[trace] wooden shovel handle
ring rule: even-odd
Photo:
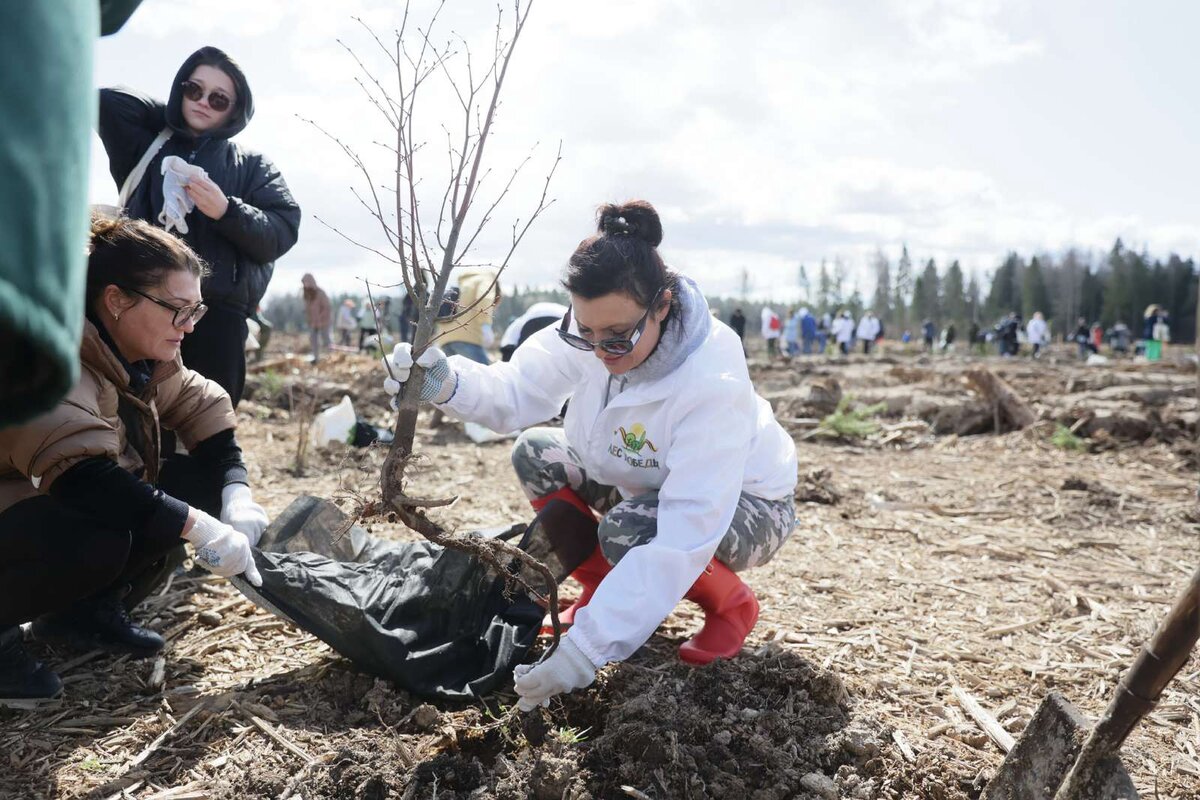
[[[1150,642],[1144,646],[1131,668],[1122,679],[1117,689],[1116,695],[1096,726],[1097,732],[1115,752],[1138,721],[1153,708],[1164,688],[1183,666],[1200,636],[1200,569],[1198,569],[1161,624]]]
[[[1074,764],[1056,793],[1055,800],[1082,800],[1099,796],[1099,785],[1104,779],[1104,771],[1098,767],[1104,759],[1116,753],[1134,727],[1155,705],[1163,689],[1183,666],[1200,636],[1200,569],[1198,569],[1161,624],[1149,644],[1145,645],[1129,671],[1122,679],[1110,704],[1085,741]]]
[[[1198,569],[1147,646],[1122,682],[1127,691],[1145,700],[1156,702],[1164,688],[1183,666],[1200,636],[1200,569]]]

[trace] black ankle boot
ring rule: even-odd
[[[30,707],[41,701],[53,698],[62,692],[63,685],[58,676],[47,667],[34,659],[24,649],[21,629],[16,626],[0,628],[0,705],[19,707]]]
[[[33,622],[32,631],[35,638],[44,642],[80,650],[100,649],[112,653],[128,654],[138,659],[154,655],[164,647],[166,641],[157,633],[133,623],[122,601],[128,587],[123,587],[118,591],[109,591],[77,603],[66,611],[44,615]]]

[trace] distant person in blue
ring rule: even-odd
[[[922,329],[922,334],[924,341],[926,352],[932,352],[937,334],[937,329],[932,320],[928,319],[923,320]]]
[[[818,327],[817,320],[806,306],[800,313],[800,331],[802,346],[802,351],[804,355],[809,355],[813,353],[814,346],[818,335]]]

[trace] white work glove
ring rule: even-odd
[[[419,397],[421,401],[439,404],[447,402],[454,395],[458,382],[458,376],[449,365],[445,355],[441,349],[435,346],[429,346],[417,360],[417,364],[425,368],[424,382]],[[384,390],[393,397],[393,408],[395,401],[395,397],[408,379],[413,364],[411,344],[402,342],[395,345],[392,355],[384,358],[385,368],[389,370],[389,377],[384,380]]]
[[[549,659],[534,665],[518,665],[514,671],[516,691],[520,697],[518,704],[519,710],[526,712],[538,706],[548,706],[550,697],[590,685],[595,679],[597,668],[568,636],[561,640],[558,648]]]
[[[197,561],[203,566],[219,576],[228,577],[244,574],[245,579],[256,587],[262,585],[262,579],[256,567],[250,542],[245,534],[217,520],[198,509],[193,509],[197,519],[191,529],[182,537],[192,543]]]
[[[222,505],[220,521],[228,525],[246,536],[252,546],[257,546],[263,532],[269,524],[269,517],[261,506],[253,501],[250,487],[241,483],[232,483],[225,486],[222,491]]]

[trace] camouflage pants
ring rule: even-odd
[[[632,548],[650,542],[657,534],[658,491],[653,491],[624,500],[616,487],[603,485],[589,478],[576,451],[570,446],[563,431],[556,428],[531,428],[522,433],[514,445],[512,463],[527,497],[533,500],[569,486],[591,507],[602,514],[598,532],[602,553],[614,565]],[[794,499],[766,500],[742,492],[730,526],[718,547],[715,557],[736,572],[765,564],[776,554],[796,525]]]

